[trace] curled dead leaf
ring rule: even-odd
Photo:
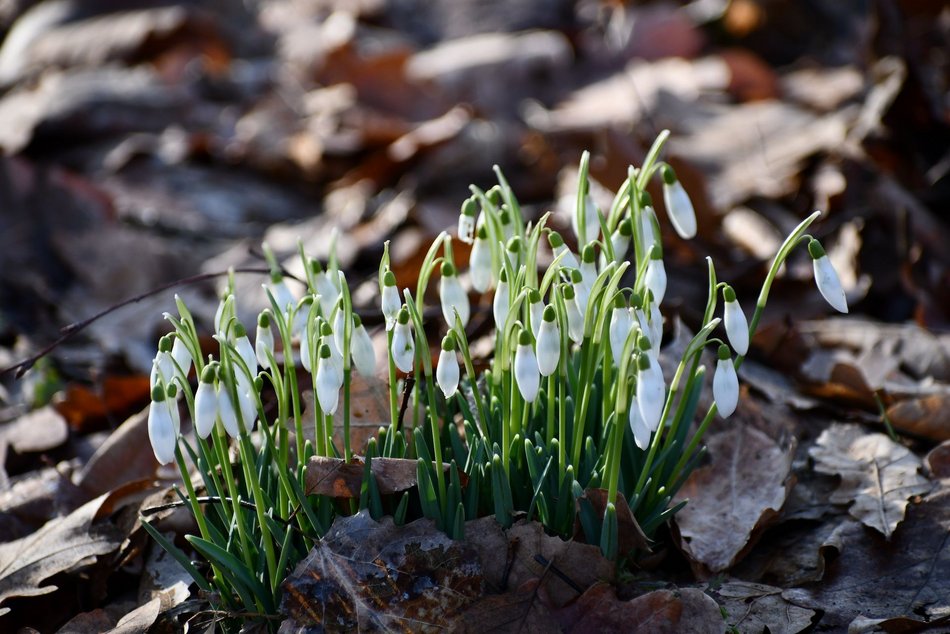
[[[910,497],[928,492],[932,487],[931,483],[917,472],[922,465],[921,460],[906,448],[880,433],[867,434],[857,425],[835,424],[823,432],[809,453],[814,460],[816,472],[841,476],[841,484],[831,497],[832,503],[849,504],[849,514],[889,538],[902,520]]]

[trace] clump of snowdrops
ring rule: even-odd
[[[640,168],[631,168],[609,209],[598,209],[589,194],[587,153],[581,158],[572,223],[576,252],[548,224],[549,214],[527,225],[511,188],[497,167],[498,184],[486,191],[473,186],[461,209],[457,238],[441,233],[427,251],[415,289],[400,288],[385,250],[378,273],[388,355],[378,360],[368,330],[354,311],[345,277],[332,258],[326,267],[300,250],[307,286],[301,298],[291,290],[266,246],[272,273],[265,290],[270,304],[250,330],[236,318],[234,293],[226,292],[213,323],[219,356],[202,359],[195,321],[179,299],[177,316],[167,315],[176,330],[162,339],[154,364],[148,428],[157,461],[178,463],[184,484],[179,497],[193,511],[200,533],[186,538],[208,564],[203,572],[146,521],[148,531],[191,572],[197,583],[231,614],[275,614],[283,578],[328,529],[335,516],[366,508],[376,518],[389,514],[400,524],[422,514],[455,539],[464,539],[465,521],[491,514],[506,527],[520,514],[540,521],[549,532],[569,539],[578,518],[586,539],[610,557],[627,556],[619,551],[618,505],[624,500],[648,538],[685,503],[673,499],[703,452],[702,437],[714,420],[732,415],[740,399],[737,374],[780,267],[796,246],[807,244],[819,290],[834,308],[847,313],[846,296],[819,242],[805,233],[819,211],[804,220],[779,247],[748,321],[731,286],[718,281],[712,261],[708,260],[708,294],[702,324],[671,373],[665,373],[659,359],[665,328],[661,305],[668,292],[659,221],[645,187],[659,175],[668,219],[681,239],[691,239],[697,231],[692,203],[670,166],[658,160],[667,132],[660,134]],[[388,378],[390,421],[366,447],[352,448],[349,431],[353,371],[370,378],[378,372]],[[353,459],[355,448],[363,454],[365,473],[360,499],[340,501],[307,493],[305,478],[311,456]],[[492,292],[494,351],[489,360],[472,359],[467,328],[472,314],[471,297]],[[373,458],[415,459],[418,485],[403,493],[383,495],[370,471]],[[423,322],[424,304],[435,276],[442,318]],[[471,244],[467,276],[453,254],[454,239]],[[179,404],[182,398],[194,429],[193,440],[180,434]],[[584,495],[591,488],[606,489],[606,507],[599,510]],[[700,393],[710,382],[714,401],[705,413],[697,412]],[[276,410],[266,414],[260,397],[265,387],[276,395]],[[711,383],[701,353],[711,345],[716,360]],[[434,366],[429,336],[444,333]],[[314,391],[313,407],[304,412],[301,390]],[[334,425],[342,425],[342,447],[334,443]],[[192,365],[199,380],[195,389],[188,378]]]

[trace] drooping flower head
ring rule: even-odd
[[[270,369],[270,357],[274,355],[275,345],[275,340],[271,324],[271,313],[269,309],[265,309],[258,317],[257,327],[255,335],[255,352],[257,360],[260,366],[265,369]]]
[[[663,192],[664,202],[671,222],[678,235],[684,239],[691,239],[696,235],[697,227],[695,212],[691,200],[670,166],[666,165],[662,167]]]
[[[645,276],[645,286],[652,292],[654,300],[658,305],[661,304],[666,292],[667,281],[667,277],[662,257],[662,248],[657,244],[654,245],[650,251],[649,261],[647,265]]]
[[[441,345],[441,349],[436,370],[436,381],[443,393],[446,399],[450,398],[457,392],[460,376],[460,371],[457,356],[457,342],[454,334],[451,330],[443,339]]]
[[[521,394],[525,401],[532,402],[537,398],[540,385],[540,376],[538,362],[532,345],[531,334],[528,330],[522,329],[519,334],[514,363],[514,371],[515,381]]]
[[[723,287],[724,310],[724,316],[723,320],[728,340],[737,354],[743,356],[747,354],[749,346],[749,326],[741,307],[736,298],[733,288],[727,285]]]
[[[396,282],[395,274],[391,270],[387,270],[384,275],[383,282],[383,287],[381,290],[381,309],[386,321],[386,326],[387,330],[393,329],[402,304]]]
[[[718,358],[713,380],[713,394],[718,411],[723,418],[730,416],[735,410],[738,404],[739,392],[738,379],[728,346],[721,344],[718,349]]]
[[[467,325],[470,317],[470,308],[469,299],[457,275],[454,265],[446,260],[441,267],[440,290],[441,309],[446,323],[449,327],[454,327],[456,312],[460,319],[463,327]]]
[[[477,208],[477,204],[473,196],[464,201],[461,210],[458,222],[458,236],[461,241],[469,244],[473,244],[473,237],[475,226],[475,220]]]
[[[411,373],[413,369],[415,350],[415,345],[410,326],[410,317],[408,309],[404,305],[399,312],[396,321],[393,334],[391,353],[395,364],[398,369],[405,373]]]
[[[370,336],[358,315],[354,314],[353,319],[354,327],[352,332],[351,349],[351,354],[354,365],[359,374],[365,377],[369,377],[375,375],[376,365],[376,353]]]
[[[217,361],[206,365],[202,372],[198,388],[195,394],[194,404],[195,414],[193,423],[197,434],[202,438],[207,438],[213,429],[218,414],[219,402],[214,383],[217,377],[218,367]]]
[[[487,228],[483,225],[478,228],[476,237],[471,252],[469,262],[469,273],[473,289],[483,293],[487,291],[491,285],[492,279],[492,270],[491,249],[489,241]]]
[[[576,257],[569,249],[565,243],[561,235],[555,231],[551,231],[548,235],[548,241],[551,247],[554,257],[557,257],[564,253],[559,264],[563,269],[574,269],[579,268],[579,263]]]
[[[152,390],[147,423],[149,438],[156,460],[163,465],[174,461],[179,428],[177,418],[177,405],[173,396],[167,394],[163,385],[155,385]]]
[[[560,334],[556,319],[556,312],[553,306],[548,306],[544,309],[536,343],[536,352],[538,367],[541,375],[546,377],[552,375],[557,369],[560,357],[561,347]]]
[[[813,262],[814,277],[819,291],[830,306],[842,313],[848,313],[847,299],[838,275],[819,241],[815,239],[811,239],[808,245],[808,250]]]

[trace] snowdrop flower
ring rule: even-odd
[[[500,273],[498,286],[496,287],[493,302],[493,315],[497,329],[500,331],[504,329],[510,306],[510,301],[508,285],[507,270],[503,268]]]
[[[387,330],[392,330],[394,326],[402,304],[396,284],[396,279],[394,274],[391,270],[387,270],[384,275],[383,286],[381,293],[381,309],[385,319]]]
[[[490,287],[492,279],[492,271],[491,248],[488,239],[488,232],[486,226],[480,226],[478,230],[470,255],[470,277],[473,288],[477,291],[483,293]]]
[[[329,316],[339,300],[340,296],[340,290],[327,272],[323,270],[322,266],[318,260],[311,260],[311,269],[313,273],[314,284],[316,292],[320,299],[320,304],[323,311],[324,315]]]
[[[574,343],[579,344],[583,341],[584,335],[584,317],[577,303],[575,294],[574,287],[568,284],[563,284],[562,291],[566,307],[568,322],[568,333],[569,337]]]
[[[170,353],[171,357],[175,363],[181,370],[184,376],[187,377],[190,371],[193,360],[190,352],[181,337],[176,334]]]
[[[443,316],[448,326],[453,328],[456,322],[455,317],[457,313],[463,327],[467,325],[470,317],[470,307],[468,295],[462,286],[457,275],[454,265],[450,262],[443,262],[441,269],[441,275],[439,291]]]
[[[351,349],[351,354],[353,362],[359,374],[365,377],[370,377],[375,374],[376,366],[376,353],[371,339],[359,316],[354,313],[354,328],[352,332]]]
[[[440,355],[438,361],[436,371],[436,381],[447,400],[457,392],[460,376],[460,371],[456,352],[457,344],[454,334],[451,332],[442,339]]]
[[[559,266],[566,269],[572,269],[579,268],[579,264],[577,259],[573,253],[569,250],[560,234],[555,231],[551,231],[548,236],[548,241],[552,249],[553,254],[555,258],[564,253],[564,255],[560,261]]]
[[[643,418],[636,396],[633,395],[629,408],[629,424],[633,433],[635,442],[638,448],[645,451],[649,446],[652,430],[648,427]]]
[[[724,325],[729,342],[737,354],[743,356],[747,354],[749,346],[749,326],[741,307],[738,302],[734,291],[729,285],[723,287],[724,309]]]
[[[225,386],[223,381],[220,381],[217,389],[218,407],[218,414],[225,430],[230,437],[235,438],[239,438],[239,427],[236,410],[230,394],[229,389]]]
[[[619,367],[620,361],[627,338],[633,326],[633,320],[630,311],[622,294],[618,294],[615,299],[608,332],[610,347],[613,358],[614,367]]]
[[[632,227],[632,222],[629,217],[622,220],[611,236],[611,244],[614,254],[614,261],[619,264],[624,261],[628,250],[633,232]],[[600,256],[600,268],[603,269],[607,263],[607,252],[602,252]]]
[[[246,330],[243,325],[239,323],[235,323],[234,330],[234,345],[237,352],[246,366],[247,370],[246,377],[252,377],[256,375],[258,367],[256,353],[247,336]],[[244,370],[238,367],[235,374],[239,376],[245,374]]]
[[[540,330],[543,315],[544,307],[540,293],[537,289],[531,288],[528,293],[529,312],[532,332],[536,338]]]
[[[409,325],[410,317],[407,307],[403,307],[399,312],[393,334],[391,353],[395,364],[398,369],[404,373],[408,373],[412,372],[413,368],[415,349],[414,339]]]
[[[579,269],[581,273],[583,282],[587,290],[588,294],[592,288],[597,277],[596,258],[594,243],[588,243],[582,251],[581,265]]]
[[[546,377],[551,375],[556,371],[560,357],[561,345],[560,334],[556,319],[556,313],[553,306],[547,306],[543,311],[541,323],[537,337],[536,346],[537,361],[540,374]]]
[[[696,236],[697,226],[694,208],[690,199],[682,185],[678,180],[672,168],[665,164],[662,169],[663,191],[664,203],[669,217],[674,228],[679,236],[684,239],[690,239]]]
[[[662,251],[659,245],[654,245],[650,252],[650,259],[647,265],[645,276],[645,287],[652,292],[654,300],[656,304],[661,304],[665,294],[667,283],[667,278],[662,257]]]
[[[258,318],[257,327],[255,335],[255,352],[258,364],[265,369],[270,369],[270,356],[274,356],[275,340],[271,326],[271,312],[266,309],[260,313]]]
[[[175,375],[175,369],[173,359],[171,352],[173,347],[173,336],[169,334],[160,338],[157,353],[153,360],[152,369],[150,375],[150,388],[154,389],[156,385],[170,385]]]
[[[730,356],[730,351],[728,346],[721,344],[718,350],[718,360],[713,379],[713,395],[720,415],[725,418],[731,415],[737,407],[739,395],[739,385],[734,365]]]
[[[325,343],[320,347],[316,379],[317,396],[320,408],[324,414],[332,414],[336,411],[339,401],[339,390],[342,383],[342,377],[338,376],[339,373],[333,362],[331,349],[329,345]]]
[[[203,370],[198,388],[195,393],[194,406],[195,411],[194,422],[195,432],[202,438],[207,438],[214,426],[218,413],[219,404],[214,382],[217,375],[217,363],[209,363]]]
[[[467,198],[462,206],[458,222],[458,236],[461,241],[469,244],[473,244],[473,236],[475,228],[476,202],[474,198]]]
[[[598,209],[591,196],[585,195],[583,199],[583,210],[576,210],[572,217],[572,227],[579,244],[586,244],[590,241],[596,239],[600,232],[600,214]],[[582,212],[584,225],[585,226],[581,226]]]
[[[270,283],[267,287],[274,299],[279,309],[288,315],[296,305],[297,301],[292,292],[289,288],[283,276],[279,271],[271,272]]]
[[[819,291],[830,306],[842,313],[848,313],[847,299],[839,278],[833,266],[819,241],[812,238],[808,245],[808,251],[812,258],[815,281]]]
[[[162,385],[155,385],[152,390],[147,422],[149,438],[156,460],[163,465],[174,461],[179,427],[178,412],[174,397],[168,395]]]
[[[540,385],[539,365],[532,345],[530,331],[522,329],[518,338],[518,345],[515,353],[514,366],[514,376],[521,395],[526,402],[533,402],[537,397]]]
[[[575,295],[576,300],[579,311],[583,315],[586,311],[589,298],[590,289],[584,282],[583,275],[579,269],[573,269],[571,272],[571,281]]]
[[[646,426],[653,432],[658,428],[662,414],[665,398],[665,388],[661,373],[657,373],[658,364],[652,361],[647,354],[639,354],[638,363],[636,396],[641,415]]]

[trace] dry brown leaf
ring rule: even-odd
[[[489,595],[473,604],[459,615],[451,627],[451,631],[457,634],[480,634],[484,632],[493,632],[505,634],[540,632],[553,632],[559,630],[559,624],[543,601],[536,581],[526,583],[523,588],[500,595]]]
[[[148,439],[147,420],[148,410],[147,408],[129,418],[111,433],[84,465],[75,480],[77,485],[91,495],[98,495],[111,490],[120,485],[154,476],[156,468],[151,447]]]
[[[907,517],[889,541],[855,521],[849,521],[843,530],[839,532],[836,547],[840,554],[828,564],[826,575],[821,583],[784,591],[782,596],[798,605],[825,612],[818,624],[820,631],[920,631],[950,618],[950,551],[947,547],[947,537],[950,532],[950,489],[944,487],[920,503],[908,509]],[[868,620],[879,620],[878,629],[867,630]]]
[[[877,433],[866,434],[858,425],[834,424],[822,433],[809,453],[815,461],[815,470],[820,473],[841,476],[841,484],[831,497],[831,502],[850,505],[849,514],[889,538],[903,519],[909,498],[926,493],[932,488],[931,483],[917,472],[923,463],[915,455],[883,434]]]
[[[928,453],[926,457],[926,463],[931,475],[936,478],[950,478],[950,440],[943,442]]]
[[[715,601],[701,590],[690,588],[675,590],[657,590],[628,601],[619,601],[613,587],[607,584],[599,584],[586,591],[577,602],[559,611],[557,615],[562,631],[571,633],[634,632],[646,634],[671,634],[685,632],[693,634],[720,634],[727,629],[719,608]]]
[[[54,575],[86,566],[98,557],[114,552],[120,545],[122,538],[117,528],[110,524],[95,525],[94,520],[110,496],[106,494],[86,503],[68,516],[52,520],[34,533],[21,539],[0,545],[0,603],[10,598],[36,596],[53,592],[58,588],[53,585],[41,584]],[[0,607],[0,616],[10,609]]]
[[[66,442],[68,435],[68,428],[64,419],[52,406],[46,406],[26,414],[13,423],[6,426],[0,432],[0,436],[18,453],[44,452],[55,448]]]
[[[280,611],[289,618],[282,626],[293,632],[300,628],[324,628],[334,631],[363,631],[372,630],[416,632],[440,631],[449,623],[452,615],[482,595],[484,584],[478,553],[467,543],[452,540],[436,528],[433,521],[422,519],[397,528],[390,517],[377,523],[364,511],[354,516],[337,519],[328,533],[285,581]]]
[[[798,634],[811,626],[815,611],[792,604],[782,597],[783,589],[766,585],[737,580],[730,580],[717,586],[710,586],[706,590],[712,593],[726,613],[726,621],[730,627],[743,634],[760,634],[767,631],[773,634]]]
[[[916,398],[910,398],[897,402],[886,410],[887,417],[894,427],[904,432],[937,441],[944,441],[950,439],[950,392],[944,392]]]
[[[796,445],[794,438],[788,437],[778,442],[756,427],[727,422],[724,430],[708,437],[707,445],[711,463],[695,470],[680,491],[679,497],[689,499],[688,503],[676,516],[674,522],[679,538],[679,544],[698,574],[725,571],[744,554],[762,529],[774,521],[783,506],[792,484],[791,467]]]

